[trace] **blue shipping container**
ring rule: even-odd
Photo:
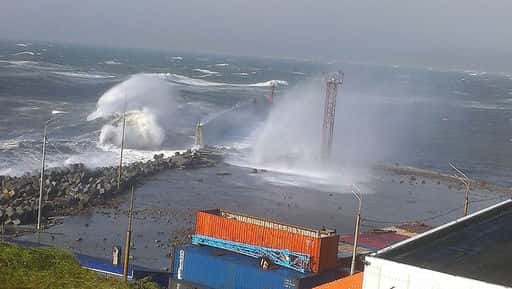
[[[303,289],[312,288],[321,284],[332,281],[340,277],[342,273],[336,270],[327,271],[319,274],[311,273],[303,273],[282,267],[278,267],[267,270],[260,268],[258,259],[245,256],[231,252],[206,246],[190,245],[184,245],[176,250],[174,259],[173,274],[173,278],[199,284],[209,288],[218,289]]]

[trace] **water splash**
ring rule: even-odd
[[[126,119],[126,140],[125,144],[127,148],[131,148],[146,149],[159,147],[165,139],[165,131],[161,124],[161,120],[174,112],[175,106],[173,89],[172,85],[153,74],[138,74],[115,86],[102,95],[98,101],[96,110],[86,118],[90,121],[98,119],[106,119],[110,121],[102,127],[99,140],[100,145],[110,144],[120,146],[122,136],[122,115],[124,110],[127,110]]]

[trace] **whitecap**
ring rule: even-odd
[[[112,65],[118,65],[122,64],[121,62],[114,60],[106,60],[108,61],[104,61],[103,64]]]
[[[117,76],[112,75],[108,75],[92,74],[80,72],[70,72],[56,71],[51,72],[54,74],[70,77],[72,78],[91,79],[103,79],[114,78]]]
[[[209,75],[211,74],[212,75],[217,75],[221,73],[218,72],[205,69],[192,69],[195,71]]]
[[[207,80],[191,78],[183,75],[169,73],[161,73],[160,77],[171,82],[184,85],[195,86],[201,86],[205,87],[214,86],[219,87],[223,86],[230,87],[269,87],[273,85],[284,86],[288,85],[288,82],[283,80],[270,80],[268,81],[249,84],[238,84],[217,82],[205,81]]]
[[[36,55],[36,53],[31,51],[22,51],[24,52],[19,52],[12,55],[18,56],[23,55],[28,55],[32,56]]]

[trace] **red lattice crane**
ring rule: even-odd
[[[344,73],[340,71],[331,74],[326,77],[326,91],[324,112],[324,116],[322,134],[322,158],[325,160],[329,158],[331,153],[333,138],[335,118],[336,106],[336,100],[338,89],[343,83]]]

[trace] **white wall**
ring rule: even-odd
[[[500,286],[466,278],[438,272],[382,259],[377,257],[371,257],[369,256],[364,259],[370,264],[365,265],[363,284],[363,289],[502,289],[511,287]]]

